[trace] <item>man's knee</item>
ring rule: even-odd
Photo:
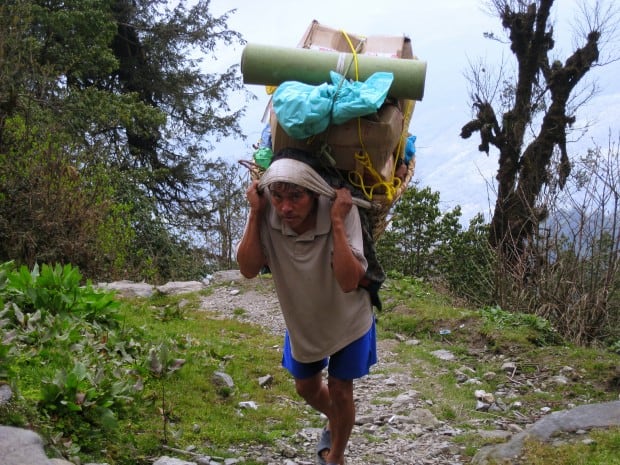
[[[353,395],[353,380],[342,380],[330,376],[328,381],[328,385],[331,398],[333,402],[339,402],[346,401],[352,399]]]
[[[301,379],[296,379],[295,382],[296,391],[298,395],[305,399],[313,399],[317,397],[320,393],[321,388],[322,384],[322,379],[319,377],[313,377],[309,378]]]

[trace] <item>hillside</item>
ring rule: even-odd
[[[554,412],[572,409],[576,406],[618,399],[619,385],[613,367],[620,367],[617,356],[597,351],[590,352],[558,345],[540,345],[543,339],[550,338],[545,329],[537,332],[501,313],[490,329],[474,311],[452,308],[448,313],[462,318],[434,318],[423,310],[416,314],[420,305],[434,306],[436,299],[421,286],[415,292],[400,283],[388,282],[383,293],[388,311],[378,315],[380,332],[379,359],[370,376],[356,382],[357,419],[349,450],[348,465],[359,465],[371,463],[442,464],[470,463],[477,450],[486,445],[505,442]],[[213,293],[202,300],[202,308],[222,317],[235,318],[257,324],[274,334],[282,335],[284,328],[269,277],[247,280],[226,274],[231,279],[214,288]],[[281,444],[269,452],[274,459],[280,455],[291,456],[292,463],[311,463],[313,458],[310,453],[319,429],[310,427],[302,430],[287,443]],[[579,416],[583,421],[571,433],[579,432],[573,439],[584,441],[584,431],[597,424],[605,425],[605,419],[598,413],[593,419],[583,409]],[[611,422],[620,426],[620,403]],[[534,343],[523,344],[522,336],[529,337]],[[413,331],[407,331],[407,319]]]
[[[147,464],[167,465],[165,454],[195,463],[308,465],[314,463],[314,447],[324,421],[295,394],[291,377],[279,366],[281,341],[284,328],[270,275],[247,281],[234,271],[216,273],[209,282],[169,283],[163,286],[123,282],[98,286],[116,292],[121,326],[101,332],[104,321],[100,312],[91,312],[93,302],[112,316],[112,302],[85,289],[87,307],[76,300],[89,321],[96,315],[94,329],[63,316],[53,321],[49,306],[43,317],[25,316],[7,305],[2,325],[11,325],[11,308],[25,325],[23,331],[10,331],[16,350],[8,351],[9,374],[19,374],[13,384],[19,394],[0,407],[0,424],[28,427],[48,436],[48,454],[75,458],[72,463]],[[378,314],[379,360],[369,376],[355,383],[357,419],[347,454],[347,465],[376,464],[491,464],[486,458],[521,455],[520,464],[616,464],[620,453],[620,416],[618,354],[602,349],[573,347],[563,342],[547,322],[528,315],[512,314],[497,308],[473,309],[460,306],[421,281],[402,277],[387,279],[382,292],[385,310]],[[118,409],[119,431],[106,433],[87,407],[126,399],[105,378],[87,373],[90,364],[117,376],[124,372],[139,391],[130,410]],[[5,294],[25,308],[24,297],[37,295],[51,302],[68,302],[31,283],[29,292]],[[67,376],[52,375],[57,369],[66,370],[72,353],[87,365],[71,373],[80,377],[77,389]],[[46,387],[46,402],[38,403],[41,382]],[[37,417],[36,404],[47,409]],[[66,404],[75,409],[59,415]],[[110,368],[99,364],[110,356]],[[541,442],[527,442],[527,437],[538,438]],[[30,282],[26,274],[20,275],[23,282]],[[83,402],[82,391],[90,402]]]

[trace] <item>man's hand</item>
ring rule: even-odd
[[[260,240],[260,227],[263,213],[266,209],[267,203],[267,198],[258,189],[258,181],[254,180],[245,193],[250,206],[250,211],[247,224],[242,238],[237,248],[237,261],[239,265],[240,272],[247,278],[253,278],[259,273],[261,268],[266,264],[266,258],[263,253]]]
[[[352,209],[353,205],[351,192],[346,188],[336,189],[336,196],[333,201],[331,209],[331,214],[333,241],[333,246],[332,265],[336,279],[344,292],[350,292],[356,289],[364,275],[365,271],[359,261],[354,255],[349,244],[348,238],[346,234],[345,221],[346,217]]]
[[[351,209],[353,204],[351,192],[346,188],[341,188],[336,190],[336,196],[333,201],[331,208],[331,217],[332,221],[339,220],[343,220],[347,216]]]
[[[262,194],[259,190],[258,186],[260,181],[254,180],[248,188],[246,192],[246,197],[250,206],[250,210],[255,213],[259,214],[263,212],[267,201],[266,196]]]

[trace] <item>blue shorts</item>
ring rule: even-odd
[[[369,373],[371,366],[377,362],[376,339],[376,325],[373,317],[372,326],[366,334],[329,357],[315,362],[305,363],[299,362],[293,358],[288,331],[286,332],[283,351],[282,366],[288,370],[295,378],[300,379],[308,378],[323,370],[327,365],[329,375],[342,380],[349,380],[363,377]]]

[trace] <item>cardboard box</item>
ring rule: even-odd
[[[339,125],[332,125],[324,132],[307,139],[300,140],[289,137],[278,123],[274,113],[270,112],[270,121],[273,153],[277,153],[281,149],[289,147],[318,153],[324,143],[328,145],[338,168],[344,171],[357,171],[364,179],[368,179],[368,174],[355,158],[355,154],[365,151],[369,154],[373,167],[386,180],[390,181],[396,159],[404,153],[404,146],[398,154],[399,142],[408,132],[409,119],[405,120],[403,110],[413,102],[405,99],[394,102],[386,102],[376,114],[360,118],[356,118]],[[363,36],[346,32],[346,37],[342,30],[335,29],[321,24],[314,19],[300,40],[298,47],[311,49],[351,53],[351,46],[347,40],[347,36],[358,53],[380,56],[408,59],[414,59],[410,38],[403,36]]]
[[[369,154],[373,167],[379,172],[384,171],[385,166],[393,155],[398,145],[404,129],[404,121],[403,114],[397,105],[390,104],[384,104],[377,113],[367,117],[355,118],[339,125],[332,125],[324,132],[306,139],[295,139],[289,136],[278,122],[274,112],[271,112],[270,122],[272,134],[272,149],[275,153],[284,148],[294,148],[318,153],[323,144],[327,144],[336,163],[337,168],[346,171],[356,170],[357,166],[355,154],[365,151]]]
[[[297,47],[301,48],[330,51],[352,52],[351,47],[347,41],[345,36],[341,31],[322,25],[318,21],[313,20],[299,42]],[[359,51],[360,44],[363,42],[363,37],[353,34],[346,33],[351,42],[355,50]]]
[[[358,54],[364,54],[397,58],[413,58],[410,38],[403,36],[364,36],[357,34],[346,32],[346,37],[343,31],[320,24],[317,20],[313,20],[299,42],[298,47],[302,48],[352,53],[351,46],[351,44]],[[350,45],[346,39],[348,37],[351,42]]]

